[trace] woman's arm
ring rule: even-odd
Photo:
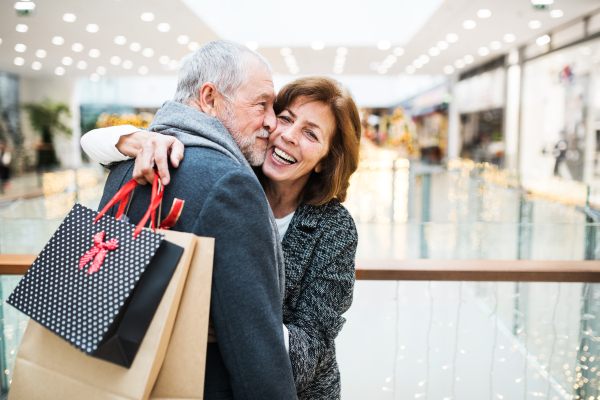
[[[133,146],[123,146],[123,143],[129,142],[128,138],[134,137],[136,132],[141,130],[131,125],[122,125],[92,130],[82,136],[80,142],[83,149],[90,158],[104,165],[109,165],[113,163],[128,160],[137,156],[137,152],[132,153],[128,151]],[[121,142],[121,150],[116,146]]]
[[[343,212],[334,222],[334,226],[326,232],[317,244],[307,276],[309,283],[301,293],[294,309],[285,324],[289,331],[289,352],[297,390],[301,392],[313,379],[318,366],[340,331],[345,321],[341,315],[351,306],[355,277],[355,256],[358,238],[354,222],[346,210],[342,208]]]

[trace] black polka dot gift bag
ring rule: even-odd
[[[13,399],[148,399],[165,358],[198,238],[192,234],[155,229],[155,213],[161,202],[163,193],[155,178],[149,210],[137,226],[126,222],[125,211],[137,182],[132,180],[122,187],[102,211],[97,212],[78,204],[74,206],[8,299],[8,303],[31,317],[18,352],[9,397]],[[116,218],[105,214],[109,208],[119,204]],[[183,202],[179,200],[178,206],[173,208],[174,215],[180,213]],[[151,229],[143,228],[148,221]]]

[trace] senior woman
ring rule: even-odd
[[[345,200],[350,178],[357,168],[359,156],[360,124],[359,114],[351,95],[335,80],[324,77],[311,77],[299,79],[283,87],[274,106],[278,121],[277,129],[270,135],[265,163],[255,171],[264,189],[278,225],[285,259],[285,297],[283,305],[283,320],[288,336],[289,353],[299,400],[339,399],[341,390],[340,376],[335,353],[335,340],[345,321],[341,315],[351,306],[354,283],[355,257],[358,238],[353,218],[341,203]],[[111,127],[88,132],[82,145],[90,157],[104,163],[117,160],[102,159],[102,155],[114,153],[113,145],[102,139],[108,130],[119,130],[123,133],[134,133],[137,128]],[[117,145],[117,149],[132,149],[125,142],[133,139],[126,136]],[[129,156],[136,157],[136,152],[130,150]]]

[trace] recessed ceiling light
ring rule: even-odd
[[[159,62],[164,65],[168,65],[170,61],[170,57],[165,55],[159,57]]]
[[[88,66],[87,62],[83,61],[79,61],[76,65],[77,68],[81,70],[85,70]]]
[[[422,55],[419,57],[419,61],[420,60],[422,64],[426,64],[430,61],[430,57],[426,55]]]
[[[475,21],[471,20],[467,20],[463,22],[463,28],[470,30],[470,29],[474,29],[476,26],[477,25]]]
[[[56,45],[60,45],[64,44],[64,38],[63,38],[59,36],[56,36],[52,38],[52,43]]]
[[[148,74],[149,70],[146,66],[141,66],[140,68],[139,66],[138,72],[139,74],[144,75]]]
[[[100,76],[96,73],[94,73],[90,75],[90,80],[93,82],[98,82],[100,80]]]
[[[184,45],[188,43],[189,43],[190,39],[187,35],[181,35],[177,37],[177,42]]]
[[[400,47],[395,47],[393,50],[393,54],[399,57],[401,57],[405,52],[404,48]]]
[[[20,52],[25,52],[26,50],[26,45],[22,44],[16,44],[14,48],[15,51]]]
[[[333,72],[336,74],[342,74],[344,70],[343,67],[334,67]]]
[[[61,61],[63,65],[69,66],[72,65],[73,61],[73,59],[72,58],[67,56],[68,57],[63,57]]]
[[[20,24],[16,25],[16,31],[19,32],[24,33],[28,31],[28,26],[24,24]]]
[[[383,65],[379,67],[378,70],[377,70],[379,74],[384,74],[388,72],[388,68],[384,67],[386,66],[383,66]]]
[[[465,67],[465,64],[463,60],[460,59],[455,61],[454,65],[457,69],[461,69]]]
[[[84,48],[84,46],[80,43],[74,43],[71,48],[72,50],[73,51],[78,52],[82,52]]]
[[[45,58],[47,56],[47,52],[44,50],[40,49],[36,51],[35,55],[39,58]]]
[[[478,54],[481,56],[485,56],[489,55],[490,51],[487,47],[480,47],[478,50]]]
[[[154,14],[150,12],[144,12],[146,13],[142,13],[141,16],[140,16],[143,21],[150,22],[154,20]]]
[[[388,50],[391,46],[391,42],[387,40],[382,40],[377,43],[377,45],[378,49],[383,50]]]
[[[121,64],[121,58],[117,56],[112,56],[109,61],[111,64],[116,66],[120,64]]]
[[[97,33],[99,30],[99,26],[96,24],[89,24],[86,26],[86,30],[91,33]]]
[[[346,56],[348,53],[348,49],[345,47],[340,47],[336,50],[336,54],[340,56]]]
[[[454,43],[458,41],[458,35],[453,33],[449,33],[451,34],[446,35],[446,41],[450,43]]]
[[[198,50],[201,46],[198,42],[190,42],[187,47],[190,51],[194,51]]]
[[[285,56],[284,59],[285,62],[288,67],[295,66],[296,66],[296,60],[294,56],[292,55],[288,55],[290,56]]]
[[[114,43],[118,45],[123,45],[127,43],[127,39],[123,36],[116,36],[114,39]]]
[[[405,68],[405,72],[409,74],[414,74],[416,72],[416,68],[411,65],[409,65]]]
[[[285,57],[292,54],[292,52],[291,48],[287,47],[284,47],[280,49],[280,54]]]
[[[515,41],[516,40],[516,36],[513,34],[506,34],[505,36],[504,34],[503,40],[507,43],[511,43]]]
[[[13,8],[19,11],[31,11],[35,9],[35,3],[34,3],[30,1],[19,1],[14,4]]]
[[[253,51],[258,49],[258,43],[255,41],[248,41],[244,44],[251,50],[253,50]]]
[[[107,70],[104,66],[99,66],[100,67],[97,67],[96,72],[98,75],[102,75],[101,76],[106,74]]]
[[[546,44],[550,43],[551,39],[549,35],[544,35],[542,36],[537,38],[536,40],[536,44],[537,44],[540,46],[546,45]]]
[[[419,59],[417,59],[413,61],[412,65],[416,68],[420,68],[424,65],[423,64]]]
[[[488,18],[490,17],[492,13],[491,12],[489,9],[482,9],[478,11],[477,14],[478,17],[483,19]]]
[[[22,57],[16,57],[14,60],[14,64],[20,66],[24,65],[25,61]]]
[[[490,43],[490,48],[493,50],[497,50],[501,48],[502,47],[502,43],[499,41],[494,41]]]
[[[437,44],[437,48],[441,50],[443,50],[448,49],[449,45],[446,41],[439,41]]]
[[[151,57],[155,54],[154,53],[153,49],[149,48],[144,48],[142,52],[142,55],[146,57]]]
[[[74,14],[70,13],[65,13],[63,16],[63,20],[66,22],[72,22],[76,21],[76,16]]]
[[[171,28],[169,23],[159,23],[157,27],[158,31],[163,32],[169,32]]]
[[[177,60],[171,60],[168,66],[169,66],[169,69],[174,70],[176,70],[177,69],[179,65],[179,61]]]
[[[473,63],[474,61],[474,57],[470,55],[467,55],[463,57],[463,61],[468,65]]]
[[[62,67],[56,67],[55,70],[55,74],[61,76],[65,74],[65,69]]]
[[[311,48],[315,50],[321,50],[325,47],[324,42],[319,40],[316,40],[311,43]]]
[[[440,50],[436,47],[431,47],[428,51],[429,55],[434,57],[439,55],[440,54]]]
[[[537,20],[533,20],[528,23],[528,27],[531,29],[537,29],[541,28],[542,24],[541,21]]]
[[[90,57],[94,58],[98,58],[100,55],[100,51],[97,49],[91,49],[88,54],[89,54]]]
[[[550,11],[550,17],[553,18],[559,18],[565,15],[563,11],[559,9],[555,9],[555,10]]]
[[[141,44],[137,43],[138,42],[134,42],[130,44],[129,49],[132,51],[136,52],[141,50]]]
[[[124,60],[126,61],[123,61],[122,65],[124,69],[130,69],[134,66],[133,65],[132,61],[128,60]]]
[[[443,69],[443,71],[444,73],[449,75],[453,73],[454,71],[454,67],[450,65],[446,65]]]
[[[42,64],[40,62],[36,61],[32,63],[31,68],[35,70],[41,70],[42,68]]]

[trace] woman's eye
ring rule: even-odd
[[[308,135],[313,139],[316,140],[318,139],[316,135],[313,131],[307,131]]]
[[[288,118],[290,117],[284,116],[278,116],[279,119],[283,121],[288,122],[288,123],[292,121]]]

